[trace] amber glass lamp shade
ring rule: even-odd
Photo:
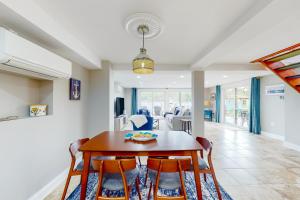
[[[132,63],[133,68],[133,72],[139,74],[150,74],[154,72],[154,62],[146,53],[146,49],[141,47],[140,52],[134,59]]]

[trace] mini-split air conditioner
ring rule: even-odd
[[[1,27],[0,28],[0,70],[3,70],[24,75],[29,76],[40,78],[48,79],[65,78],[70,78],[72,73],[72,66],[71,62],[31,42],[21,37],[20,36]]]

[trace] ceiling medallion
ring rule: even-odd
[[[163,31],[163,26],[161,20],[157,16],[147,13],[136,13],[127,17],[124,23],[124,27],[126,31],[130,34],[135,36],[139,38],[142,38],[142,34],[141,33],[137,31],[139,26],[142,25],[146,25],[148,28],[149,29],[147,33],[144,34],[145,39],[153,39],[158,37]]]

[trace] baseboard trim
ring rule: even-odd
[[[282,141],[286,140],[285,139],[285,137],[280,135],[268,132],[262,131],[261,130],[261,134],[264,136],[265,136],[275,139]]]
[[[284,142],[284,146],[286,147],[300,152],[300,145],[298,145],[288,142]]]
[[[43,199],[47,196],[53,191],[66,179],[68,172],[69,168],[67,168],[46,185],[30,197],[28,200],[39,200]]]

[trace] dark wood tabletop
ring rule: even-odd
[[[99,155],[104,156],[191,156],[194,172],[198,200],[202,200],[202,195],[199,171],[198,164],[199,166],[197,152],[203,149],[202,147],[196,140],[192,135],[190,135],[183,131],[150,131],[157,134],[158,136],[156,140],[145,142],[138,142],[130,140],[125,140],[124,135],[127,133],[132,133],[135,131],[105,131],[92,138],[87,142],[81,146],[79,150],[83,152],[83,158],[84,162],[83,171],[81,177],[81,190],[80,199],[85,200],[88,180],[89,169],[91,158],[91,156],[95,156]]]
[[[104,151],[113,152],[118,152],[122,151],[131,152],[140,152],[163,151],[180,151],[201,150],[202,148],[198,142],[190,135],[185,132],[181,131],[170,131],[166,132],[162,131],[151,131],[157,134],[158,138],[155,140],[144,142],[138,142],[130,140],[125,140],[123,136],[127,133],[133,133],[133,131],[106,131],[91,139],[83,145],[80,149],[80,151],[101,152],[106,152]]]

